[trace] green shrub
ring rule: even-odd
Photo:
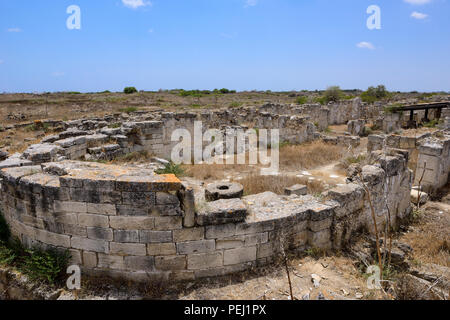
[[[39,280],[54,284],[64,273],[67,267],[70,256],[68,249],[62,253],[55,250],[44,251],[40,249],[27,250],[28,255],[24,260],[24,264],[20,267],[21,271],[28,275],[31,280]]]
[[[169,162],[163,169],[159,169],[155,171],[158,174],[173,174],[178,177],[179,177],[185,174],[185,170],[181,167],[181,165],[173,163],[174,162]]]
[[[308,97],[306,96],[301,96],[296,99],[296,104],[301,105],[306,104],[308,101]]]
[[[328,87],[324,94],[325,100],[328,102],[338,102],[341,98],[343,94],[339,86],[330,86],[332,87]]]
[[[230,102],[230,107],[232,108],[236,108],[241,106],[244,104],[241,102],[235,101],[231,103]]]
[[[136,88],[134,87],[127,87],[124,89],[124,93],[127,94],[131,94],[136,93],[138,92]]]
[[[404,105],[400,104],[392,104],[390,105],[385,107],[384,110],[385,113],[396,113],[400,112],[400,113],[402,112],[398,110]]]
[[[369,103],[373,103],[388,97],[389,93],[384,85],[380,85],[376,87],[369,87],[366,91],[361,94],[361,97],[362,101]]]
[[[423,124],[424,127],[431,128],[435,128],[439,123],[440,122],[436,119],[434,119],[428,122]]]
[[[0,241],[0,265],[5,266],[12,266],[17,258],[17,255],[15,251],[7,246],[6,242],[4,242]]]
[[[327,104],[327,100],[326,97],[322,96],[320,97],[318,97],[314,98],[314,102],[317,103],[322,104],[320,105],[325,105]]]

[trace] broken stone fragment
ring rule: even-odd
[[[291,187],[285,189],[285,195],[289,196],[292,195],[299,195],[297,196],[307,195],[307,186],[298,184]]]
[[[411,190],[411,201],[413,204],[417,204],[418,203],[421,205],[425,204],[428,200],[429,199],[428,194],[422,191],[416,190],[412,189],[414,190]],[[420,202],[419,200],[420,197]]]

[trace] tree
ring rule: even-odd
[[[124,93],[127,94],[131,94],[136,93],[138,92],[136,88],[134,87],[127,87],[124,89]]]
[[[338,102],[340,99],[342,95],[342,92],[339,86],[330,86],[332,87],[328,87],[324,95],[326,101],[329,102]]]

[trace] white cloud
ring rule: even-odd
[[[356,47],[365,49],[374,50],[375,48],[375,47],[372,43],[368,42],[361,42],[356,45],[358,46]]]
[[[414,5],[422,5],[430,3],[433,0],[404,0],[404,2]]]
[[[9,32],[17,32],[15,33],[20,32],[23,31],[19,28],[10,28],[6,30]]]
[[[258,4],[258,0],[246,0],[246,2],[245,7],[249,7],[256,6]]]
[[[148,1],[140,0],[122,0],[122,2],[125,6],[129,8],[136,9],[140,7],[151,6],[152,6],[152,2]]]
[[[0,60],[0,64],[3,64],[5,62],[2,60]]]
[[[53,72],[51,75],[51,76],[56,77],[61,77],[65,75],[65,73],[63,72]]]
[[[422,20],[427,18],[429,16],[426,14],[414,11],[411,15],[411,17],[417,19]]]

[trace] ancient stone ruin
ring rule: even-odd
[[[224,275],[271,263],[285,250],[303,251],[309,248],[342,249],[358,231],[373,232],[372,206],[377,213],[377,223],[380,229],[388,222],[395,228],[411,214],[411,188],[420,185],[430,192],[436,191],[446,183],[449,170],[450,137],[444,132],[417,137],[405,137],[387,134],[395,129],[395,116],[385,115],[385,135],[369,135],[367,165],[350,167],[346,183],[326,191],[319,197],[308,194],[305,186],[297,185],[287,189],[285,196],[269,192],[246,196],[241,184],[220,182],[205,187],[205,201],[200,201],[191,186],[172,175],[160,175],[153,172],[164,159],[157,159],[153,169],[100,163],[92,160],[108,160],[131,152],[146,151],[160,158],[168,159],[172,148],[171,133],[181,127],[193,132],[196,121],[202,121],[204,128],[218,128],[224,132],[228,128],[278,128],[282,142],[301,143],[321,139],[327,143],[349,147],[358,146],[365,127],[365,118],[378,118],[382,113],[382,107],[363,108],[359,99],[350,102],[324,107],[317,105],[298,107],[268,104],[258,108],[237,108],[227,111],[215,111],[196,113],[137,113],[133,119],[123,119],[120,114],[103,118],[53,123],[64,128],[62,132],[45,138],[41,144],[33,145],[21,154],[13,154],[0,163],[1,190],[0,197],[2,210],[14,234],[28,247],[37,246],[69,250],[74,264],[80,265],[86,274],[125,278],[135,281],[179,281]],[[332,124],[348,124],[350,133],[331,138],[318,131]],[[385,219],[388,210],[391,217],[389,221]],[[408,167],[413,162],[415,173]]]

